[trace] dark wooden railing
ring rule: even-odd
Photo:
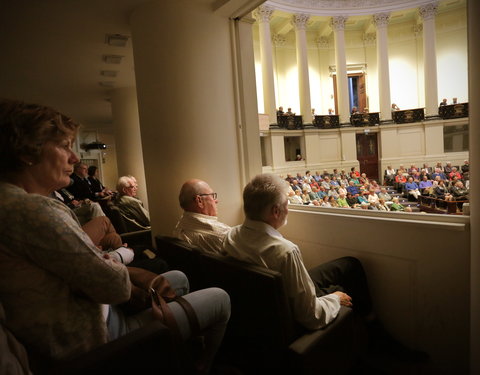
[[[336,128],[340,127],[339,119],[339,115],[315,115],[315,117],[313,121],[313,126],[317,128],[325,129]]]
[[[437,213],[444,211],[448,214],[457,214],[457,209],[461,210],[462,204],[469,202],[468,200],[454,201],[449,201],[441,199],[436,198],[431,196],[422,196],[417,197],[420,204],[420,209],[423,211]]]
[[[394,122],[398,124],[405,123],[418,122],[424,120],[425,117],[424,108],[418,108],[414,109],[402,110],[396,111],[392,111],[392,118]]]
[[[460,103],[458,104],[454,104],[442,106],[439,106],[438,112],[439,116],[443,119],[451,119],[455,118],[468,117],[469,113],[469,104],[467,103]]]
[[[302,129],[304,128],[302,116],[300,115],[292,115],[290,116],[277,116],[277,123],[278,127],[289,130]]]
[[[379,125],[380,121],[378,112],[374,112],[370,113],[364,113],[352,114],[350,118],[350,122],[352,126],[358,127],[365,126],[370,126]]]

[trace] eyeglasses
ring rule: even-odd
[[[202,194],[197,194],[197,196],[212,196],[213,200],[216,200],[217,198],[217,193],[206,193]]]

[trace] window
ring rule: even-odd
[[[444,152],[457,152],[468,151],[469,143],[468,125],[458,125],[454,126],[444,126]]]

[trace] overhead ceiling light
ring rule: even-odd
[[[118,55],[103,55],[103,61],[109,64],[120,64],[124,56]]]
[[[112,46],[119,47],[125,47],[129,38],[128,36],[119,34],[106,34],[105,41],[108,44]]]
[[[103,87],[113,88],[115,86],[115,82],[113,81],[101,81],[103,82],[99,82],[99,85]]]
[[[101,75],[107,77],[116,77],[118,75],[118,71],[108,70],[103,70],[102,72],[101,70]]]

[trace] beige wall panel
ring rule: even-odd
[[[341,159],[341,142],[339,138],[338,134],[323,134],[323,133],[318,136],[318,147],[317,147],[321,161],[324,162],[332,161],[336,161]]]
[[[424,150],[424,132],[422,127],[408,127],[404,128],[402,127],[398,128],[398,140],[399,144],[400,154],[402,156],[423,155],[425,151]]]
[[[288,225],[280,229],[287,238],[299,245],[307,268],[311,268],[323,262],[343,256],[355,256],[361,260],[366,270],[376,310],[388,329],[397,337],[408,345],[425,350],[431,355],[432,363],[429,373],[443,374],[456,373],[465,373],[468,361],[468,308],[456,308],[452,306],[468,306],[469,274],[469,232],[466,217],[453,217],[453,224],[432,222],[429,214],[369,213],[367,217],[350,216],[340,209],[315,209],[310,212],[290,210]],[[446,305],[450,300],[455,305]]]

